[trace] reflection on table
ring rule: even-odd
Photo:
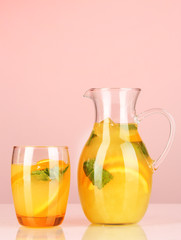
[[[147,240],[145,233],[141,227],[142,226],[136,225],[138,224],[128,225],[97,225],[91,224],[87,229],[84,234],[82,240],[92,240],[96,239],[101,240],[134,240]]]
[[[16,240],[51,240],[65,240],[65,237],[62,228],[58,227],[50,228],[38,228],[40,229],[32,228],[20,227],[18,230],[16,237]]]

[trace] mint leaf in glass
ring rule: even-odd
[[[48,169],[43,169],[45,170],[39,170],[33,171],[32,170],[31,175],[36,177],[37,180],[47,181],[51,180],[49,176]]]
[[[59,167],[55,166],[55,167],[48,169],[50,168],[46,168],[41,170],[32,171],[31,174],[33,176],[35,176],[37,180],[47,181],[54,180],[59,180],[67,170],[70,167],[68,166],[64,169],[63,170],[59,170]]]

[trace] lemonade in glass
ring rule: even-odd
[[[13,158],[11,168],[11,181],[14,204],[17,217],[20,224],[33,227],[46,227],[59,225],[63,220],[65,214],[69,192],[70,178],[70,167],[68,151],[67,147],[31,147],[14,147]]]

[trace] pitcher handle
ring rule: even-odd
[[[172,145],[175,133],[175,122],[171,114],[166,111],[166,110],[158,108],[154,108],[154,109],[147,110],[143,112],[136,116],[135,117],[135,121],[136,123],[140,123],[143,119],[149,116],[154,114],[158,114],[158,113],[163,115],[168,119],[170,127],[170,129],[168,141],[165,148],[157,160],[154,161],[153,166],[154,170],[157,170],[160,165],[164,160],[170,149],[171,145]]]

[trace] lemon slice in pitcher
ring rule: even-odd
[[[148,184],[145,178],[136,170],[129,168],[119,168],[115,167],[117,168],[111,168],[106,170],[112,173],[113,177],[117,174],[125,176],[125,183],[127,186],[127,188],[131,190],[132,189],[137,185],[139,184],[139,188],[143,189],[144,192],[147,193],[149,192]]]

